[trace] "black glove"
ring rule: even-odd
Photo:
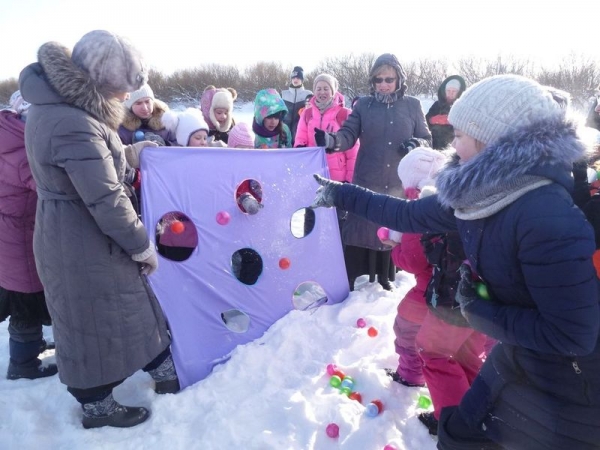
[[[336,193],[339,187],[342,186],[342,183],[325,178],[315,173],[313,176],[320,186],[316,192],[316,196],[310,208],[325,207],[335,207],[335,199]]]
[[[473,279],[471,268],[468,264],[464,263],[459,267],[460,277],[461,277],[456,291],[455,300],[460,306],[461,313],[466,319],[466,308],[472,303],[480,299]]]
[[[399,153],[403,156],[405,155],[411,150],[420,146],[421,146],[421,142],[416,138],[410,138],[402,143],[399,147],[398,149]]]
[[[336,137],[334,133],[329,133],[315,127],[315,141],[317,146],[325,148],[326,153],[331,153],[340,149],[336,149],[337,145],[336,144]]]
[[[150,132],[146,132],[144,135],[144,140],[154,142],[160,146],[164,146],[166,145],[165,141],[160,135]]]

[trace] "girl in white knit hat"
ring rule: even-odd
[[[188,108],[182,112],[170,111],[162,116],[161,122],[163,126],[175,135],[177,145],[184,147],[204,147],[208,146],[208,138],[209,128],[203,117],[202,112],[196,108]]]
[[[597,449],[600,441],[600,307],[597,276],[592,261],[595,245],[593,230],[573,201],[573,164],[585,156],[586,146],[579,137],[575,123],[567,115],[567,95],[522,76],[500,75],[482,80],[466,90],[450,110],[449,121],[455,130],[455,156],[436,178],[438,194],[411,202],[367,190],[351,184],[342,184],[316,176],[321,185],[313,206],[337,206],[386,227],[404,232],[437,232],[458,231],[469,263],[460,266],[456,300],[465,319],[472,328],[498,340],[479,372],[466,374],[471,383],[458,405],[443,408],[439,417],[438,450],[498,449]]]

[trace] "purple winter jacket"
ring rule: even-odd
[[[16,113],[4,109],[0,113],[0,286],[8,290],[24,293],[42,292],[43,288],[37,273],[33,251],[33,236],[37,197],[36,188],[27,159],[24,141],[24,134],[25,124]]]

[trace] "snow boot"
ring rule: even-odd
[[[387,375],[394,381],[405,386],[410,387],[424,387],[425,385],[426,384],[413,383],[406,380],[395,371],[393,369],[387,368],[385,369],[384,369]]]
[[[179,380],[173,362],[172,355],[169,355],[157,368],[147,372],[151,375],[155,382],[155,392],[158,394],[174,394],[180,391],[180,387]]]
[[[58,372],[56,364],[50,364],[47,366],[42,366],[42,361],[38,358],[39,352],[42,347],[42,343],[38,341],[26,342],[18,342],[9,338],[9,349],[10,359],[6,377],[10,380],[25,379],[34,379],[52,376]]]
[[[102,400],[94,402],[86,403],[82,404],[83,413],[82,424],[85,429],[96,428],[107,426],[122,428],[129,428],[144,422],[150,417],[150,411],[143,407],[134,407],[124,406],[115,401],[111,393]]]
[[[426,426],[430,435],[437,436],[438,432],[438,420],[434,416],[434,412],[425,412],[418,415],[418,419]]]

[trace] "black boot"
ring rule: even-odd
[[[100,401],[86,403],[82,404],[83,412],[82,424],[85,429],[96,428],[107,426],[122,428],[132,427],[146,421],[150,415],[150,411],[143,407],[132,407],[124,406],[115,401],[111,393],[107,397]]]
[[[393,291],[394,289],[394,285],[387,279],[383,279],[383,277],[379,276],[378,277],[378,281],[380,285],[381,285],[383,289],[389,291]]]
[[[388,368],[384,369],[387,375],[394,381],[405,386],[410,387],[423,387],[426,385],[424,384],[412,383],[404,379],[402,376],[392,369]]]
[[[9,339],[9,350],[10,358],[7,373],[7,379],[11,380],[24,379],[36,379],[51,376],[56,374],[58,370],[56,364],[50,364],[44,367],[38,357],[42,344],[40,341],[25,342],[19,342],[12,339]]]
[[[56,364],[50,364],[47,366],[42,366],[41,361],[37,358],[37,364],[29,364],[21,365],[10,362],[7,371],[7,379],[11,380],[24,379],[35,379],[47,377],[55,375],[58,371]]]
[[[427,427],[429,434],[434,435],[438,435],[438,420],[434,416],[434,412],[425,412],[418,415],[418,419]]]
[[[173,363],[172,355],[170,355],[155,369],[148,371],[149,373],[155,381],[155,392],[158,394],[174,394],[180,391],[180,386],[177,374]]]

